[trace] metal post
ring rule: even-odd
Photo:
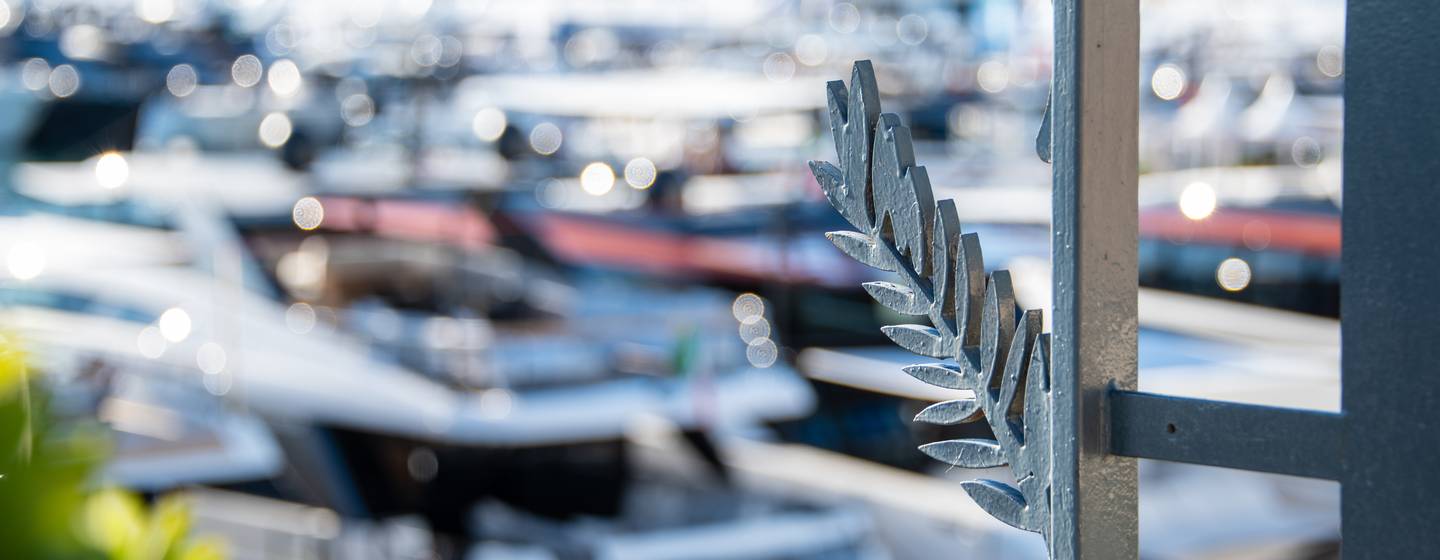
[[[1052,107],[1054,316],[1053,353],[1053,516],[1051,558],[1132,559],[1138,557],[1136,460],[1109,453],[1109,414],[1106,396],[1113,390],[1136,389],[1137,315],[1137,175],[1139,14],[1137,0],[1055,0],[1054,94]]]
[[[1440,199],[1440,107],[1434,95],[1440,88],[1440,42],[1433,31],[1440,27],[1440,4],[1399,0],[1353,0],[1348,3],[1345,81],[1342,282],[1342,398],[1345,417],[1342,486],[1342,555],[1346,558],[1432,558],[1440,548],[1440,454],[1436,429],[1440,427],[1440,346],[1434,342],[1440,299],[1435,296],[1440,263],[1434,232]]]

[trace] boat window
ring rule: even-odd
[[[97,301],[84,295],[54,291],[10,288],[0,289],[0,306],[8,307],[17,306],[40,307],[55,310],[107,317],[140,323],[150,323],[157,319],[157,315],[140,309],[108,302]]]

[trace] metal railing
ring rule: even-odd
[[[1440,89],[1440,5],[1385,0],[1351,1],[1347,7],[1342,302],[1342,413],[1289,409],[1137,392],[1137,179],[1139,10],[1137,0],[1055,0],[1055,80],[1036,151],[1053,165],[1052,243],[1054,333],[1041,334],[1039,311],[1017,312],[1006,271],[985,274],[977,237],[962,232],[952,200],[934,201],[926,171],[914,161],[908,129],[882,111],[870,63],[857,63],[849,85],[832,81],[828,87],[831,123],[839,157],[838,165],[815,161],[811,167],[833,206],[859,231],[830,233],[838,248],[865,264],[896,273],[897,282],[872,282],[864,286],[878,302],[903,314],[928,316],[932,325],[886,326],[886,333],[902,348],[945,361],[906,368],[907,373],[935,386],[973,390],[975,397],[938,403],[918,415],[917,421],[946,424],[986,420],[995,440],[954,440],[924,445],[921,450],[944,462],[971,469],[1009,465],[1016,482],[968,481],[963,487],[983,509],[1012,526],[1044,534],[1052,558],[1138,558],[1137,457],[1334,480],[1342,484],[1342,552],[1346,558],[1420,558],[1440,552],[1440,399],[1440,344],[1435,344],[1440,298],[1428,297],[1440,272],[1440,249],[1425,235],[1440,204],[1440,156],[1440,108],[1431,93]]]

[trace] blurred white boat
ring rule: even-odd
[[[189,372],[190,380],[217,394],[227,394],[267,417],[347,427],[432,441],[472,445],[540,445],[618,437],[635,415],[659,415],[687,425],[697,422],[690,404],[694,381],[654,379],[619,380],[599,385],[547,389],[530,394],[514,394],[500,410],[482,393],[456,391],[405,369],[368,358],[365,348],[322,326],[300,335],[287,322],[285,306],[195,270],[153,262],[180,253],[178,240],[166,233],[45,216],[0,218],[5,250],[13,259],[35,254],[45,261],[35,278],[7,280],[2,288],[12,326],[35,343],[80,354],[103,354]],[[711,389],[719,417],[738,424],[805,413],[811,401],[803,382],[783,368],[740,371],[714,379]],[[69,237],[47,237],[44,244],[26,245],[47,227],[74,227]],[[76,257],[103,245],[112,263]]]

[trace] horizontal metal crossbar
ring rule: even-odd
[[[1343,416],[1337,413],[1263,406],[1126,391],[1115,391],[1110,394],[1111,453],[1123,456],[1180,462],[1333,480],[1340,479],[1343,444]]]

